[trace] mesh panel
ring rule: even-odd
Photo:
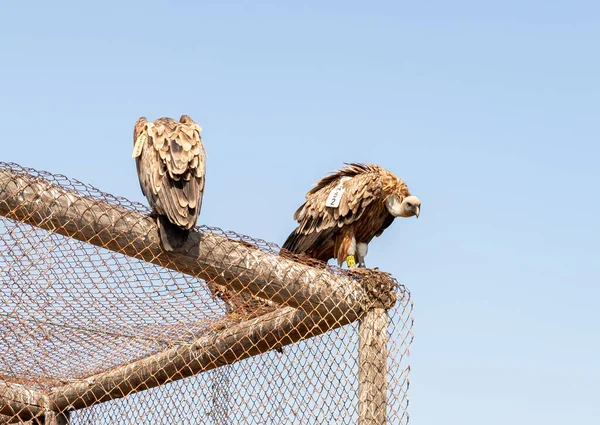
[[[155,226],[145,206],[115,197],[71,179],[0,162],[0,422],[35,421],[45,423],[102,424],[239,424],[306,424],[407,423],[408,348],[412,338],[412,303],[407,290],[388,274],[373,270],[345,270],[279,251],[277,245],[213,227],[199,226],[182,252],[166,253],[160,249]],[[383,337],[383,362],[359,362],[359,339],[368,333],[365,313],[372,310],[388,321]],[[366,410],[364,397],[385,403]]]

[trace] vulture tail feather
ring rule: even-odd
[[[158,231],[163,248],[167,251],[173,251],[182,247],[186,242],[190,232],[190,230],[180,228],[169,221],[167,217],[160,215],[157,218],[157,223]]]
[[[302,235],[298,234],[296,229],[289,235],[282,247],[282,250],[286,250],[292,253],[294,253],[298,254],[299,246],[302,239]]]

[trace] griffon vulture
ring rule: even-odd
[[[368,250],[368,245],[374,236],[380,236],[396,217],[419,217],[421,202],[417,197],[411,195],[406,184],[396,176],[382,167],[371,164],[345,164],[346,167],[320,180],[306,195],[306,202],[294,213],[294,218],[299,224],[284,243],[282,252],[288,251],[297,254],[303,254],[325,262],[334,257],[340,267],[345,260],[349,267],[353,267],[357,262],[359,267],[365,267],[364,259]]]
[[[152,216],[156,217],[159,235],[164,249],[170,251],[180,248],[186,241],[190,230],[195,224],[200,213],[205,182],[205,153],[200,134],[203,129],[188,116],[183,114],[179,121],[169,118],[161,118],[149,123],[144,116],[138,119],[134,129],[134,150],[132,155],[135,159],[140,186],[152,209]]]

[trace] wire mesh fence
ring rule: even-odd
[[[408,349],[412,339],[412,303],[408,291],[388,274],[374,270],[345,270],[304,258],[281,254],[276,244],[201,225],[179,252],[163,252],[148,207],[103,192],[75,180],[0,162],[0,423],[145,424],[306,424],[408,423]]]

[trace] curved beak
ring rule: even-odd
[[[420,206],[417,206],[416,209],[415,214],[417,218],[417,220],[420,214]]]

